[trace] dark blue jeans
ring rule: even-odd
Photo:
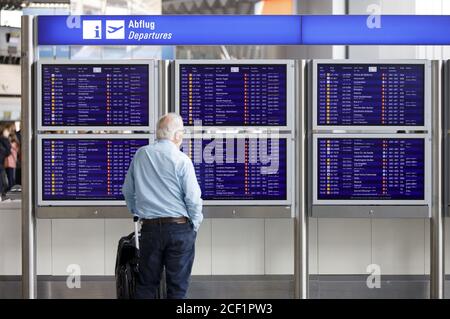
[[[165,267],[166,273],[167,299],[182,299],[186,298],[195,252],[195,247],[196,233],[190,223],[181,224],[171,223],[156,225],[143,225],[141,230],[140,245],[139,277],[136,289],[136,298],[141,299],[155,299],[157,290],[160,284],[163,267]]]
[[[6,168],[6,173],[8,181],[8,186],[7,190],[9,190],[16,184],[15,181],[15,168]]]

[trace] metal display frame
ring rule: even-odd
[[[126,206],[37,206],[36,186],[37,178],[35,175],[37,138],[42,134],[48,135],[60,128],[42,126],[41,119],[37,120],[37,103],[36,99],[37,89],[36,77],[39,63],[50,63],[45,60],[39,61],[37,38],[38,38],[37,17],[31,16],[22,16],[22,23],[22,145],[22,172],[23,197],[22,206],[22,275],[22,297],[33,299],[37,297],[36,272],[36,218],[52,218],[56,219],[69,218],[130,218],[130,213]],[[267,204],[258,206],[252,205],[204,206],[203,213],[206,218],[295,218],[295,246],[299,249],[295,253],[295,298],[308,298],[308,280],[307,212],[305,201],[306,196],[302,193],[306,190],[303,175],[306,169],[305,164],[306,121],[303,115],[306,109],[304,99],[306,85],[304,73],[306,62],[295,60],[250,60],[228,61],[220,60],[220,63],[241,64],[288,64],[288,104],[287,119],[290,124],[283,127],[230,127],[232,134],[246,132],[258,134],[274,129],[284,133],[290,140],[288,147],[292,153],[287,158],[292,161],[292,197],[289,205],[272,206]],[[153,88],[156,102],[154,106],[155,120],[149,122],[153,127],[149,128],[148,134],[154,133],[156,126],[156,118],[173,109],[174,83],[173,79],[175,63],[168,60],[162,61],[151,60],[154,64],[155,80]],[[99,129],[116,134],[121,131],[127,130],[131,127],[92,127],[86,126],[74,127],[60,127],[64,132],[73,134],[82,131]],[[70,63],[79,64],[86,61],[56,61],[50,62],[56,64]],[[149,65],[150,61],[133,60],[127,62],[132,64],[142,62]],[[110,63],[114,61],[99,61],[94,60],[92,64]],[[117,60],[116,64],[126,64],[127,61]],[[137,131],[146,131],[144,127],[136,127]],[[227,127],[220,127],[216,132],[223,131]],[[194,62],[212,62],[203,60]],[[154,78],[149,74],[150,82]],[[301,90],[296,89],[296,85],[300,86]],[[151,96],[149,102],[154,101]],[[295,160],[291,158],[295,154]]]
[[[48,60],[42,59],[36,63],[36,95],[37,107],[36,126],[38,131],[92,131],[148,131],[153,132],[155,131],[157,116],[154,111],[158,102],[157,98],[158,86],[158,81],[155,81],[158,70],[157,71],[158,65],[155,60]],[[42,123],[43,108],[42,101],[42,67],[45,65],[90,65],[94,66],[111,65],[144,65],[148,66],[148,83],[149,87],[148,96],[148,126],[94,126],[89,125],[83,126],[47,126]]]
[[[445,299],[445,200],[445,179],[443,175],[446,165],[448,168],[448,162],[444,162],[445,146],[444,142],[446,134],[443,131],[447,120],[444,115],[449,112],[446,106],[447,101],[444,100],[444,92],[448,96],[448,90],[443,90],[443,85],[448,85],[446,78],[443,74],[443,65],[441,61],[432,61],[432,96],[433,100],[432,107],[432,132],[431,130],[433,144],[432,153],[432,165],[433,169],[432,174],[432,204],[430,226],[430,299]]]
[[[36,215],[34,201],[33,183],[34,183],[33,165],[34,161],[33,146],[33,120],[35,108],[34,107],[34,87],[33,83],[34,69],[34,65],[37,55],[37,46],[36,42],[37,36],[36,20],[31,16],[22,16],[21,19],[21,81],[22,103],[21,112],[21,150],[22,154],[21,158],[22,180],[22,214],[21,218],[22,224],[22,298],[37,299],[36,248]]]
[[[67,207],[90,206],[98,207],[107,206],[126,206],[125,200],[63,200],[65,201],[57,200],[43,200],[43,161],[42,144],[43,140],[59,140],[63,139],[70,140],[109,140],[113,139],[122,140],[147,140],[150,144],[154,139],[154,135],[144,134],[43,134],[37,136],[36,159],[36,167],[35,169],[37,173],[36,187],[37,193],[37,207],[41,208],[44,207]]]
[[[307,60],[296,61],[296,68],[295,81],[297,89],[295,92],[295,102],[297,106],[294,111],[295,125],[294,137],[295,141],[295,198],[293,210],[295,214],[294,223],[294,297],[300,299],[307,299],[309,295],[309,250],[308,239],[309,235],[308,226],[308,207],[307,203],[308,199],[307,192],[308,187],[307,182],[307,127],[307,102],[308,94],[307,87],[308,83],[307,78]]]
[[[421,131],[429,131],[431,127],[431,106],[432,100],[431,93],[431,61],[425,60],[381,60],[339,60],[326,59],[322,60],[312,60],[312,96],[317,97],[318,88],[317,85],[317,69],[319,64],[340,64],[347,65],[351,64],[372,65],[388,65],[392,64],[399,65],[424,65],[424,125],[420,126],[414,126],[368,125],[364,126],[358,125],[347,126],[345,125],[319,125],[317,121],[318,119],[318,107],[317,98],[312,98],[312,129],[315,131],[329,131],[336,130],[372,132]]]
[[[242,131],[255,132],[270,131],[276,129],[291,132],[294,128],[295,120],[292,116],[295,106],[295,75],[296,69],[294,60],[268,59],[260,60],[254,59],[256,60],[175,60],[173,65],[174,69],[174,76],[173,81],[174,95],[174,111],[179,114],[180,112],[180,96],[179,92],[180,70],[180,65],[203,65],[207,64],[214,65],[271,65],[286,65],[286,125],[282,126],[265,126],[261,125],[243,126],[212,126],[202,125],[201,130],[213,131],[235,132]],[[185,126],[186,130],[194,131],[195,130],[193,126]]]
[[[76,131],[102,131],[111,132],[138,131],[150,134],[154,133],[157,117],[168,109],[169,98],[164,89],[164,85],[168,86],[168,63],[151,59],[147,60],[92,60],[87,61],[77,60],[70,61],[64,60],[39,60],[39,47],[37,43],[38,35],[38,17],[27,15],[21,17],[22,26],[21,30],[22,56],[21,62],[22,82],[22,113],[21,118],[22,148],[22,294],[23,298],[37,299],[36,252],[36,224],[37,218],[130,218],[130,213],[126,206],[65,206],[41,207],[37,206],[37,190],[36,186],[37,178],[35,170],[36,166],[36,142],[39,135],[53,132],[57,130],[67,133],[79,133]],[[42,126],[41,118],[37,119],[38,115],[38,88],[36,79],[39,68],[37,64],[82,64],[90,61],[94,64],[142,64],[149,65],[149,125],[144,127],[106,126],[90,126],[52,127]]]
[[[295,180],[294,181],[295,164],[292,155],[294,154],[295,150],[294,140],[290,134],[276,134],[264,133],[260,134],[252,133],[227,134],[213,133],[202,134],[196,133],[186,133],[183,139],[212,139],[216,138],[223,139],[237,139],[242,138],[257,139],[261,138],[276,139],[286,139],[286,150],[287,154],[286,161],[286,186],[287,196],[286,200],[210,200],[204,200],[203,203],[206,206],[270,206],[274,207],[279,206],[293,206],[293,201],[292,194],[294,194]]]
[[[313,147],[314,136],[328,133],[332,136],[336,137],[340,135],[349,136],[359,133],[366,137],[378,137],[384,134],[392,134],[401,138],[405,136],[417,137],[424,136],[429,142],[428,150],[429,152],[430,178],[428,187],[429,191],[429,205],[355,205],[351,206],[333,205],[313,205],[313,190],[312,181],[315,177],[310,169],[308,173],[308,184],[310,188],[308,195],[309,202],[308,207],[311,216],[315,217],[342,218],[364,217],[369,218],[419,218],[430,219],[430,299],[444,299],[445,269],[444,246],[444,201],[442,197],[444,185],[444,169],[442,161],[449,158],[450,150],[443,151],[445,139],[450,139],[447,135],[450,131],[445,130],[445,137],[442,136],[443,123],[450,123],[448,116],[443,120],[443,114],[450,114],[450,110],[443,111],[443,101],[444,97],[442,85],[450,81],[450,67],[446,67],[448,71],[447,77],[443,78],[443,70],[441,61],[409,60],[401,60],[406,64],[424,63],[427,67],[426,76],[426,88],[429,102],[429,110],[424,113],[429,115],[423,127],[402,127],[380,126],[376,127],[346,126],[317,126],[316,102],[314,97],[317,92],[317,79],[315,75],[318,63],[337,63],[342,62],[350,64],[356,64],[360,62],[364,64],[379,64],[392,63],[397,64],[402,61],[394,60],[377,60],[373,61],[349,60],[313,60],[308,65],[308,81],[310,85],[308,103],[311,107],[308,117],[309,121],[308,128],[308,148],[310,152],[308,159],[309,166],[314,162]],[[450,105],[448,90],[445,90],[446,106]],[[447,175],[445,179],[450,179]]]
[[[407,206],[411,206],[418,205],[430,207],[431,205],[430,189],[425,186],[431,184],[431,144],[427,134],[314,134],[313,139],[313,156],[318,160],[318,139],[326,138],[335,139],[416,139],[420,139],[424,140],[424,158],[425,162],[424,167],[424,200],[370,200],[366,199],[356,200],[324,200],[318,199],[318,183],[317,178],[313,178],[313,199],[312,204],[315,205],[351,206],[355,205],[359,206],[376,205]],[[318,161],[316,160],[312,162],[313,170],[313,176],[317,177],[318,169]]]
[[[431,130],[435,103],[432,91],[433,81],[433,62],[425,60],[341,60],[310,60],[308,67],[309,95],[308,102],[311,107],[308,116],[309,121],[308,128],[308,148],[309,152],[308,161],[310,167],[315,167],[315,136],[344,137],[358,136],[368,138],[375,138],[387,135],[400,138],[409,136],[421,138],[425,138],[427,151],[425,155],[427,159],[426,170],[430,186],[434,173],[432,152],[435,146],[432,142]],[[426,102],[424,107],[429,108],[424,111],[425,122],[423,127],[362,126],[317,126],[317,101],[316,97],[317,91],[317,64],[367,64],[371,65],[406,64],[417,64],[425,66],[425,89],[429,91],[425,95]],[[308,172],[308,185],[309,213],[311,217],[338,218],[430,218],[432,214],[432,193],[427,186],[425,189],[429,194],[426,201],[390,201],[386,200],[378,201],[360,201],[356,200],[346,201],[347,205],[339,201],[331,201],[317,200],[316,193],[316,175],[311,168]]]

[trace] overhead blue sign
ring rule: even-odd
[[[38,16],[38,45],[293,45],[301,42],[301,20],[298,16],[224,15],[187,15],[175,16],[166,15],[162,16]]]
[[[315,45],[428,45],[450,45],[450,16],[424,15],[384,15],[380,16],[346,15],[312,15],[310,16],[302,16],[302,44]]]
[[[450,16],[387,15],[379,16],[355,15],[191,15],[161,16],[38,16],[38,45],[45,45],[316,45],[450,45]]]

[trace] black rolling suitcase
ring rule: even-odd
[[[119,241],[117,253],[115,269],[116,287],[117,299],[134,299],[135,295],[136,284],[138,276],[139,266],[138,267],[139,257],[139,241],[138,218],[134,216],[134,223],[135,231],[127,236],[121,238]]]
[[[135,299],[135,294],[136,284],[138,279],[139,269],[139,219],[136,217],[133,218],[135,231],[127,236],[123,237],[119,240],[115,267],[116,289],[117,299]],[[162,274],[161,284],[156,295],[158,299],[165,298],[166,294],[165,283],[165,270]]]

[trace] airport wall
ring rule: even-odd
[[[429,274],[429,221],[422,219],[354,219],[309,218],[309,269],[311,274],[366,274],[367,265],[374,263],[380,265],[382,274],[409,275],[422,275]],[[196,257],[193,275],[242,275],[293,274],[294,257],[293,221],[288,219],[205,219],[198,235]],[[133,230],[132,220],[124,219],[39,219],[37,225],[37,266],[39,275],[67,276],[66,267],[71,264],[80,264],[83,275],[113,275],[117,242],[119,238]],[[20,213],[17,208],[4,208],[0,214],[0,275],[21,275],[21,222]],[[446,222],[446,235],[450,234],[450,224]],[[445,256],[450,257],[450,248],[447,244]],[[450,272],[450,263],[446,262],[448,272]]]

